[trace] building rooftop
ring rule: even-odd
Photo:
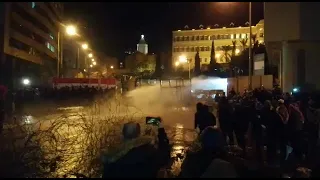
[[[141,40],[140,38],[139,44],[147,44],[144,38],[144,35],[141,35]]]
[[[188,26],[184,26],[186,27],[180,30],[175,30],[172,32],[176,32],[185,31],[183,32],[190,31],[208,31],[224,29],[229,28],[227,29],[234,28],[246,28],[250,27],[248,25],[249,23],[247,22],[243,25],[245,26],[234,26],[234,23],[230,23],[230,25],[228,26],[223,26],[223,27],[218,25],[218,24],[213,25],[215,26],[209,26],[205,27],[202,25],[201,25],[197,28],[189,28]],[[264,24],[264,19],[260,20],[256,25],[252,25],[255,26],[259,24]]]

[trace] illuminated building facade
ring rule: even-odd
[[[138,51],[144,54],[148,54],[148,44],[146,43],[144,35],[141,35],[141,39],[140,40],[138,45],[137,43],[137,51]]]
[[[223,49],[223,46],[233,46],[233,41],[236,41],[236,54],[239,54],[244,48],[240,41],[243,39],[248,39],[246,46],[248,47],[249,43],[249,27],[231,27],[213,28],[200,26],[200,29],[178,30],[172,32],[173,36],[172,45],[172,66],[174,67],[180,56],[185,56],[191,64],[191,69],[195,68],[194,67],[194,61],[196,52],[199,51],[200,59],[201,66],[205,64],[209,64],[211,57],[212,40],[214,40],[215,52],[215,58],[217,63],[226,63],[226,60]],[[260,43],[264,43],[264,20],[260,20],[255,26],[252,26],[252,34],[256,34],[256,40]],[[182,69],[187,70],[188,69],[188,65],[184,64]]]
[[[63,4],[56,2],[0,2],[1,14],[1,33],[0,48],[1,57],[0,72],[0,83],[7,85],[11,88],[17,88],[21,83],[20,81],[22,77],[28,77],[33,85],[45,81],[49,76],[56,75],[56,70],[58,55],[58,31],[63,14]]]

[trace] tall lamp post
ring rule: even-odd
[[[249,82],[248,87],[250,91],[252,88],[252,11],[251,13],[252,6],[252,2],[249,2]]]
[[[63,65],[63,41],[62,43],[64,33],[61,32],[61,29],[58,33],[58,53],[57,70],[57,77],[60,77],[61,73],[60,70],[62,69]],[[76,28],[74,26],[70,25],[65,27],[65,33],[70,36],[73,36],[77,34]]]
[[[185,57],[187,56],[182,55],[180,56],[179,57],[179,62],[182,63],[188,63],[188,74],[189,72],[188,76],[191,81],[191,72],[190,61],[187,61],[189,60]]]
[[[79,71],[80,67],[80,47],[78,47],[77,50],[77,68]],[[88,44],[85,43],[81,45],[81,46],[83,50],[87,50],[88,48]],[[86,66],[85,68],[87,68]]]

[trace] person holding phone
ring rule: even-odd
[[[161,123],[161,117],[160,120],[153,120],[154,125],[158,127],[158,148],[152,143],[154,138],[150,136],[140,136],[140,124],[132,122],[126,123],[123,127],[123,143],[112,151],[103,157],[104,165],[103,178],[156,178],[159,170],[170,158],[170,152],[168,155],[169,142],[165,131]],[[151,118],[145,118],[150,120]]]

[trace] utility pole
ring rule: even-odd
[[[251,9],[252,4],[253,3],[249,2],[249,82],[248,86],[249,90],[252,90],[252,22]]]

